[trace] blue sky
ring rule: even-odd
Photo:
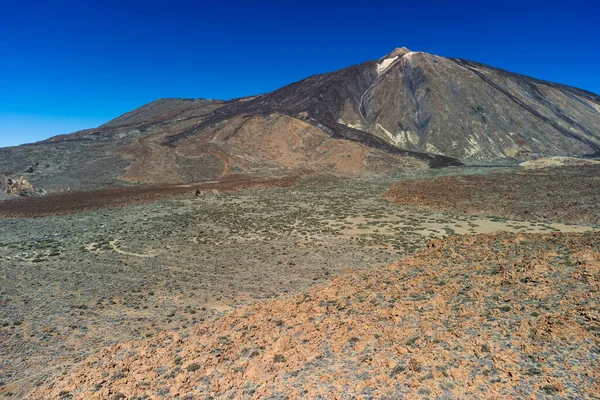
[[[330,71],[385,55],[396,47],[406,46],[413,50],[469,59],[543,79],[556,81],[600,93],[600,6],[590,1],[535,2],[519,1],[311,1],[150,1],[6,1],[0,5],[0,146],[16,145],[99,125],[125,112],[161,97],[196,97],[225,99],[266,92],[313,74]]]

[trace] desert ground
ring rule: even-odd
[[[266,398],[353,398],[447,398],[549,396],[576,398],[599,396],[598,353],[600,346],[597,300],[599,263],[600,168],[589,166],[524,171],[516,168],[454,168],[350,179],[327,176],[303,177],[293,181],[225,188],[179,187],[155,202],[121,193],[123,200],[98,207],[65,196],[58,207],[40,214],[27,203],[0,203],[0,313],[0,395],[9,398]]]

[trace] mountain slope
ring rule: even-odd
[[[235,114],[280,112],[306,118],[323,126],[335,137],[343,137],[363,141],[380,139],[396,148],[445,155],[461,159],[524,158],[531,154],[581,156],[595,154],[600,151],[600,96],[568,86],[538,80],[469,61],[442,57],[401,48],[377,61],[371,61],[327,74],[316,75],[244,102],[227,103],[201,124],[192,129],[170,137],[167,143],[172,144],[212,124],[218,124]]]
[[[398,48],[380,60],[370,61],[330,73],[315,75],[266,94],[227,101],[196,99],[161,99],[125,114],[97,128],[59,136],[31,145],[0,149],[0,172],[12,176],[27,170],[27,178],[41,188],[54,189],[65,187],[84,188],[133,183],[178,183],[217,179],[228,174],[278,175],[294,170],[351,174],[458,165],[458,160],[526,159],[533,155],[577,157],[600,154],[600,96],[579,89],[527,77],[472,62]]]

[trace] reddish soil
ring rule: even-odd
[[[272,399],[323,398],[332,399],[451,398],[455,399],[596,398],[600,395],[600,372],[598,359],[600,352],[600,272],[599,233],[546,235],[501,233],[494,235],[462,236],[431,242],[428,248],[391,266],[342,276],[305,294],[244,307],[187,331],[164,333],[152,339],[118,343],[101,351],[74,369],[31,393],[31,399],[114,399],[165,398]]]
[[[0,202],[0,218],[31,218],[58,215],[65,215],[79,213],[104,208],[120,207],[133,204],[145,203],[172,198],[187,196],[194,196],[197,188],[202,195],[207,193],[232,192],[237,190],[292,186],[298,183],[303,175],[298,175],[275,178],[261,178],[238,175],[230,175],[218,181],[184,185],[150,185],[130,187],[117,187],[99,190],[56,193],[40,197],[27,197],[17,198]]]
[[[517,172],[502,172],[488,175],[446,176],[433,179],[405,181],[394,183],[384,195],[385,198],[399,205],[404,205],[424,209],[487,215],[531,220],[600,225],[600,166],[595,165],[575,166]]]

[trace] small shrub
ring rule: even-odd
[[[550,395],[555,395],[557,392],[558,391],[554,386],[550,385],[546,385],[542,387],[542,391],[543,390],[545,394]]]
[[[419,337],[418,336],[414,336],[416,337],[413,337],[409,339],[405,342],[405,345],[410,346],[411,346],[416,342]]]
[[[398,374],[399,374],[405,370],[406,368],[405,366],[398,364],[392,370],[390,374],[390,378],[391,376],[392,378]]]
[[[273,359],[274,362],[278,363],[282,363],[286,361],[285,357],[283,355],[277,354],[276,354]]]
[[[357,337],[353,337],[349,339],[349,343],[350,345],[354,345],[360,341],[360,338]]]
[[[530,367],[526,369],[525,374],[531,376],[542,375],[542,370],[538,368],[534,367]]]
[[[202,367],[199,364],[193,363],[189,365],[188,365],[186,369],[190,372],[194,372],[200,369]]]

